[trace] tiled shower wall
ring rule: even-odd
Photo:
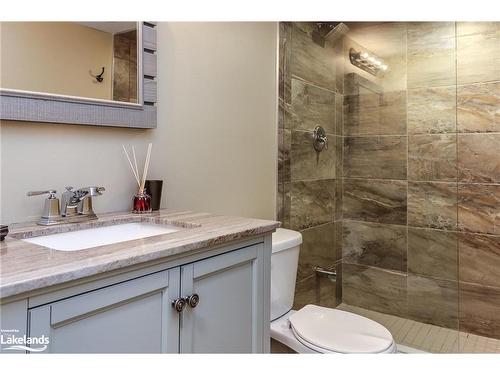
[[[343,280],[344,302],[421,321],[500,339],[500,231],[498,225],[500,217],[500,132],[499,121],[500,42],[498,23],[418,23],[414,24],[385,24],[354,30],[351,37],[387,60],[391,71],[387,76],[390,82],[367,80],[354,73],[345,77],[354,92],[345,92],[346,116],[344,126],[344,163]],[[380,40],[370,40],[377,32],[385,36]]]
[[[314,43],[311,36],[313,25],[309,23],[280,23],[280,47],[279,122],[278,217],[284,227],[300,231],[303,236],[303,242],[297,278],[295,307],[300,307],[307,303],[320,303],[327,306],[334,306],[339,302],[334,299],[340,297],[341,284],[333,282],[326,278],[316,278],[313,267],[318,266],[328,269],[340,264],[341,252],[336,246],[336,236],[340,235],[341,204],[337,190],[341,188],[341,148],[335,146],[342,141],[339,132],[342,126],[342,101],[343,79],[341,54],[342,43],[327,43],[323,46]],[[317,124],[324,128],[328,137],[328,148],[318,154],[312,146],[312,133]]]
[[[113,100],[129,102],[137,102],[137,33],[135,29],[124,33],[115,34],[113,38],[114,43],[113,48]]]
[[[342,264],[342,300],[346,303],[481,335],[500,338],[500,139],[500,46],[499,23],[460,23],[349,23],[350,33],[329,50],[320,50],[307,36],[307,26],[296,24],[282,24],[282,67],[280,137],[280,174],[279,190],[282,196],[279,216],[285,226],[303,231],[305,243],[302,250],[296,297],[297,304],[312,303],[334,304],[336,291],[329,285],[323,287],[312,274],[310,265]],[[335,166],[330,174],[301,175],[301,166],[307,165],[309,173],[317,160],[307,153],[306,141],[300,142],[297,133],[304,122],[304,109],[317,121],[319,112],[311,95],[300,94],[310,86],[328,92],[333,91],[337,105],[328,104],[336,119],[331,139],[335,139]],[[388,73],[375,77],[351,65],[347,58],[350,47],[373,52],[389,65]],[[336,66],[327,79],[317,74],[318,68]],[[343,122],[337,101],[343,99]]]

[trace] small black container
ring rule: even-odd
[[[151,208],[153,211],[158,210],[160,209],[161,203],[162,188],[163,184],[163,180],[146,180],[145,183],[145,189],[147,194],[151,196]]]
[[[4,225],[0,225],[0,239],[2,242],[7,235],[8,233],[8,226]]]

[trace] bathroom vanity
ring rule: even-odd
[[[127,213],[105,215],[91,222],[43,227],[31,224],[12,227],[9,236],[1,243],[0,264],[2,272],[0,277],[2,352],[19,353],[214,353],[269,353],[270,276],[271,234],[279,224],[273,221],[228,217],[182,211],[163,210],[153,214],[135,215]],[[112,243],[96,231],[130,224],[139,226],[169,227],[164,234],[149,234],[145,237]],[[81,249],[71,247],[59,238],[61,233],[89,237],[107,244]],[[45,247],[57,242],[59,250]],[[44,241],[45,246],[32,242],[37,238]],[[24,336],[38,342],[22,342]],[[8,341],[10,336],[17,338],[18,342]],[[14,344],[29,347],[13,349]],[[129,231],[141,229],[126,227]]]

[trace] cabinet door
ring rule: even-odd
[[[48,348],[42,352],[59,353],[145,353],[178,352],[179,326],[179,314],[171,307],[171,300],[179,297],[180,287],[180,268],[174,268],[79,295],[29,310],[29,329],[30,337],[49,337]]]
[[[188,296],[197,293],[200,301],[194,308],[187,305],[181,315],[180,346],[180,351],[184,353],[250,353],[263,351],[263,340],[264,324],[269,325],[269,316],[265,319],[263,299],[267,294],[263,289],[263,245],[259,244],[203,260],[181,267],[181,296]]]
[[[13,338],[20,338],[27,334],[27,325],[28,303],[27,299],[22,300],[6,304],[0,304],[0,332],[1,336],[0,345],[0,353],[20,354],[21,352],[23,354],[27,352],[21,347],[10,344],[10,340]]]

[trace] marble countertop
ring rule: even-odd
[[[4,241],[0,242],[0,299],[94,275],[163,258],[194,253],[198,250],[252,237],[273,231],[279,226],[279,222],[248,218],[221,216],[205,213],[198,213],[187,211],[161,210],[151,214],[137,215],[129,213],[115,213],[100,215],[99,219],[83,223],[51,226],[39,226],[33,223],[13,225],[9,227],[9,234]],[[70,252],[53,250],[23,241],[22,238],[72,231],[116,224],[141,221],[180,226],[183,229],[177,232]]]

